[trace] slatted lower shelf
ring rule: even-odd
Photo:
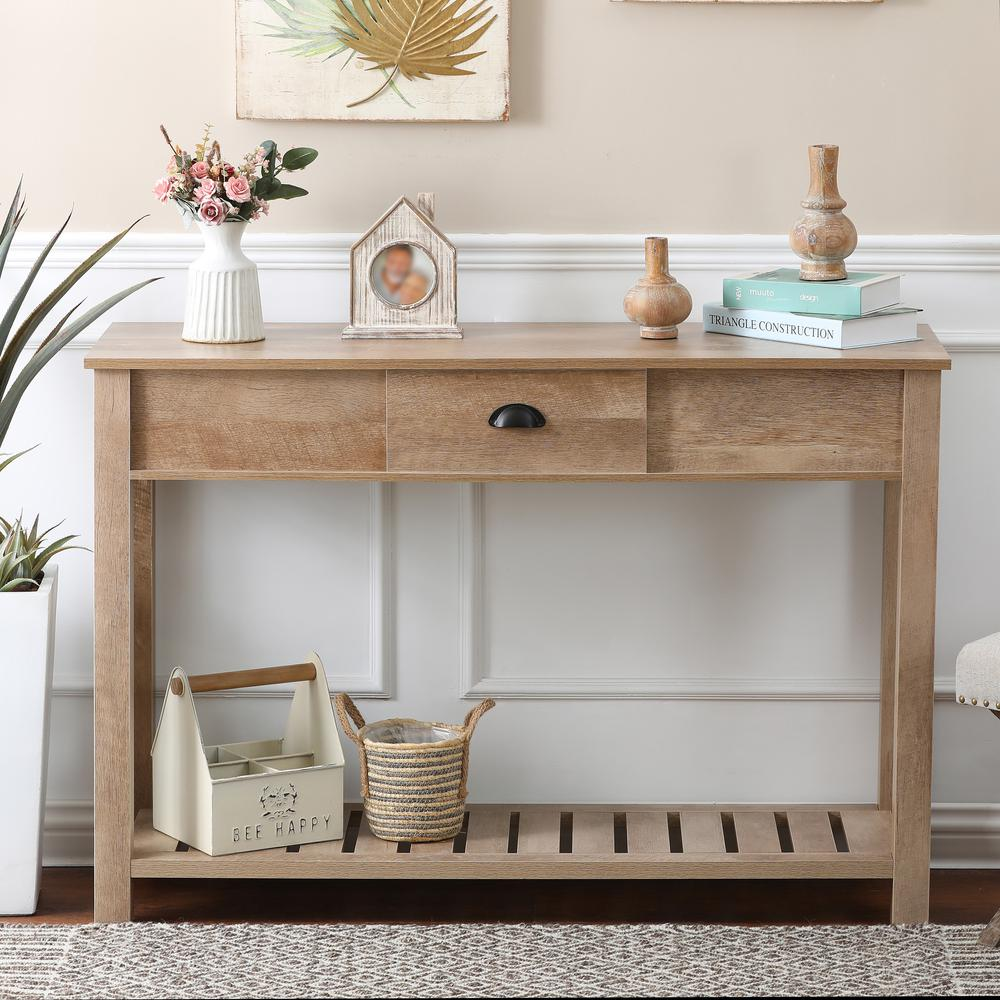
[[[154,830],[148,809],[137,816],[130,873],[137,878],[571,878],[891,878],[893,873],[890,813],[869,808],[763,807],[701,808],[581,806],[469,806],[463,831],[453,842],[395,845],[373,837],[359,806],[346,806],[344,841],[216,857],[200,853]]]

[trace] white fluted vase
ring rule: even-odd
[[[220,344],[246,343],[264,340],[264,333],[257,267],[243,252],[241,244],[247,224],[242,222],[227,222],[214,226],[198,223],[205,240],[204,252],[190,265],[184,324],[182,336],[185,341]]]

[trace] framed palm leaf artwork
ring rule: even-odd
[[[510,0],[237,0],[237,113],[239,118],[262,119],[393,121],[507,121],[509,114],[509,40]]]

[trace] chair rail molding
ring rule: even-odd
[[[369,536],[367,549],[369,613],[363,624],[367,628],[369,653],[364,674],[338,674],[336,660],[327,674],[331,691],[346,691],[350,694],[372,699],[389,699],[393,697],[395,685],[394,551],[392,520],[393,492],[392,483],[370,482],[369,487]],[[199,698],[243,699],[290,699],[295,691],[287,685],[200,693]],[[93,697],[93,677],[88,675],[55,677],[53,684],[53,694],[58,697]],[[158,693],[165,691],[170,671],[157,671],[156,688]]]
[[[632,275],[642,271],[644,236],[623,234],[467,234],[454,237],[459,252],[460,294],[463,321],[612,321],[621,319],[620,302]],[[995,278],[1000,271],[1000,235],[889,235],[864,237],[849,263],[853,268],[905,271],[907,299],[925,308],[925,316],[951,351],[1000,351],[1000,327],[981,325],[993,314]],[[348,257],[356,234],[290,234],[249,232],[243,246],[260,269],[266,321],[345,323],[349,312]],[[94,268],[86,283],[95,295],[108,294],[122,285],[116,271],[143,272],[128,279],[164,274],[166,280],[118,306],[115,319],[161,321],[179,320],[183,312],[185,270],[201,249],[200,237],[192,233],[134,233]],[[692,291],[696,308],[720,296],[719,277],[797,263],[784,235],[671,235],[672,270]],[[66,234],[44,265],[45,271],[64,272],[106,240],[107,233]],[[13,245],[4,282],[17,280],[43,249],[49,234],[25,233]],[[103,331],[99,324],[70,345],[86,349]]]

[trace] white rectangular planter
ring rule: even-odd
[[[8,765],[4,782],[4,797],[8,807],[0,831],[0,915],[32,914],[37,907],[42,859],[42,825],[45,807],[57,584],[57,569],[49,566],[37,592],[0,594],[0,672],[4,693],[0,700],[0,728],[7,742]]]

